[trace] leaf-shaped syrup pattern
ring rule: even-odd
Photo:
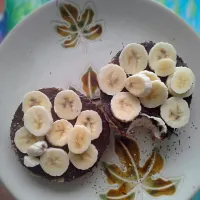
[[[169,179],[163,178],[160,174],[164,167],[164,160],[161,154],[155,149],[142,167],[140,165],[140,151],[139,147],[136,142],[132,139],[127,137],[115,137],[115,152],[118,157],[120,161],[126,168],[126,170],[121,169],[118,165],[114,164],[103,163],[104,171],[107,178],[107,182],[112,186],[112,185],[117,183],[118,187],[109,189],[106,193],[100,194],[99,198],[103,200],[119,200],[123,199],[126,200],[131,199],[133,200],[142,199],[143,193],[144,191],[152,197],[169,196],[175,194],[176,190],[180,183],[182,177],[173,178]]]
[[[63,41],[62,46],[65,48],[69,48],[76,47],[81,41],[83,44],[85,48],[85,39],[88,40],[94,40],[98,39],[102,36],[103,30],[103,26],[104,22],[103,20],[97,21],[95,21],[95,13],[94,8],[91,2],[87,4],[83,10],[83,12],[80,12],[79,8],[74,4],[70,3],[62,3],[58,4],[58,6],[62,20],[58,21],[57,20],[57,25],[55,27],[55,31],[61,36]]]
[[[89,67],[87,71],[83,74],[81,78],[82,84],[82,86],[83,90],[88,98],[92,98],[96,95],[95,94],[99,87],[98,84],[97,76],[96,72],[91,68],[93,67]]]

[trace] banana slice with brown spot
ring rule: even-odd
[[[161,111],[161,116],[168,126],[172,127],[173,128],[180,128],[184,126],[188,123],[190,116],[190,110],[188,105],[186,101],[179,97],[171,97],[162,105],[160,109]]]
[[[121,92],[113,96],[113,97],[111,101],[111,109],[114,116],[121,121],[126,122],[132,121],[134,119],[138,116],[141,110],[141,106],[139,101],[138,98],[132,95],[128,92]]]
[[[168,96],[168,90],[166,86],[163,82],[157,80],[152,82],[152,88],[150,93],[145,97],[140,98],[141,104],[146,107],[149,108],[153,108],[157,107],[161,105],[167,100]]]
[[[152,87],[152,83],[150,79],[150,78],[145,75],[141,73],[139,73],[134,75],[133,75],[127,78],[126,82],[125,83],[125,88],[132,94],[137,97],[143,97],[147,96],[150,92]]]
[[[51,176],[60,176],[66,172],[69,166],[69,157],[67,153],[62,149],[56,148],[49,148],[40,158],[40,165],[44,172],[50,175]]]
[[[21,127],[15,134],[14,141],[15,144],[18,149],[23,153],[27,153],[28,148],[32,145],[39,141],[45,140],[44,139],[44,137],[37,137],[29,132],[25,127]]]
[[[97,139],[100,135],[103,129],[102,124],[102,120],[98,113],[96,111],[90,110],[84,110],[86,111],[82,111],[80,115],[78,117],[76,123],[76,125],[83,125],[87,127],[90,131],[92,139],[92,140]]]
[[[166,59],[162,59],[158,61],[155,65],[155,72],[158,76],[163,77],[169,76],[170,75],[174,73],[175,72],[176,64],[174,61],[169,58],[164,58]]]
[[[155,65],[156,67],[157,63],[159,60],[168,58],[172,60],[176,63],[176,58],[177,56],[175,48],[170,44],[165,42],[158,42],[160,43],[156,43],[154,47],[153,46],[149,53],[149,64],[151,69],[154,70],[155,70]]]
[[[75,154],[71,152],[69,152],[69,158],[72,164],[78,169],[82,170],[86,170],[90,168],[97,162],[98,156],[98,152],[96,148],[92,143],[89,147],[84,153],[80,154]]]
[[[22,109],[24,113],[26,113],[28,109],[34,106],[42,106],[50,112],[52,107],[52,105],[48,97],[43,93],[39,91],[34,91],[27,93],[24,97],[22,105]]]
[[[134,43],[130,43],[132,44],[128,44],[122,51],[119,57],[119,61],[120,65],[124,70],[127,74],[135,74],[139,72],[144,70],[147,66],[148,60],[148,54],[144,47],[140,44]]]
[[[51,128],[52,128],[53,120],[51,113],[42,106],[34,106],[30,108],[29,108],[25,114],[24,115],[24,125],[28,130],[31,133],[36,136],[42,136],[46,135]]]
[[[82,125],[75,125],[73,129],[69,132],[68,141],[68,147],[70,151],[76,154],[81,154],[86,151],[91,143],[91,134],[89,130],[89,129]]]
[[[124,88],[126,78],[127,78],[125,73],[123,69],[120,66],[112,64],[109,64],[101,68],[100,72],[98,76],[98,80],[100,89],[105,93],[109,95],[114,95],[119,92]]]
[[[46,136],[47,139],[52,145],[62,147],[68,143],[68,136],[70,131],[72,130],[73,126],[70,122],[64,119],[62,119],[54,122],[52,128],[48,133]]]
[[[190,69],[186,67],[177,67],[174,74],[172,75],[171,82],[171,89],[178,94],[182,94],[186,92],[191,89],[193,85],[195,82],[195,78],[194,74],[191,69]]]
[[[171,80],[173,75],[169,75],[171,76],[168,76],[166,83],[166,84],[168,88],[169,93],[173,96],[175,97],[179,97],[184,98],[188,97],[192,95],[195,89],[195,81],[194,83],[190,89],[186,92],[181,94],[179,94],[175,92],[171,89]]]
[[[71,90],[66,90],[59,92],[56,96],[54,102],[54,109],[58,117],[68,120],[72,120],[76,118],[80,113],[82,109],[82,103],[79,96],[73,91]]]

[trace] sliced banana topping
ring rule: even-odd
[[[143,71],[139,72],[145,75],[150,78],[151,81],[160,80],[160,78],[154,73],[150,71],[145,70]]]
[[[98,76],[98,80],[100,89],[105,93],[109,95],[114,95],[119,92],[124,88],[126,78],[127,78],[125,73],[123,69],[120,66],[112,64],[109,64],[101,68],[100,72]]]
[[[144,47],[144,46],[141,45],[136,43],[131,43],[133,44],[128,44],[122,51],[119,57],[119,62],[121,67],[123,67],[125,72],[128,74],[135,74],[143,70],[147,67],[148,59],[148,54]]]
[[[149,77],[145,76],[147,75],[141,73],[133,75],[128,78],[127,79],[125,83],[125,88],[132,94],[137,97],[143,97],[147,96],[150,92],[152,87],[152,83]]]
[[[175,72],[176,64],[174,61],[169,58],[164,58],[166,59],[162,59],[158,61],[155,65],[155,68],[154,69],[156,74],[161,77],[165,77],[174,73]]]
[[[66,172],[69,166],[69,159],[68,155],[64,150],[56,148],[49,148],[40,158],[40,165],[44,172],[52,176],[60,176]]]
[[[89,147],[84,153],[80,154],[75,154],[71,152],[69,152],[69,158],[73,165],[78,169],[82,170],[86,170],[90,168],[97,162],[98,156],[98,152],[96,148],[92,143]]]
[[[82,125],[86,126],[89,130],[90,131],[92,140],[96,139],[100,136],[100,132],[101,133],[103,129],[102,124],[102,120],[98,113],[96,111],[90,110],[84,110],[86,111],[82,111],[80,115],[78,117],[76,123],[76,125]]]
[[[175,62],[176,64],[176,51],[172,45],[168,43],[160,42],[156,44],[155,45],[150,51],[149,54],[149,64],[151,69],[154,70],[155,70],[155,66],[156,66],[158,61],[162,59],[169,58]]]
[[[161,116],[166,123],[168,125],[173,128],[180,128],[184,126],[188,123],[190,116],[190,110],[186,101],[181,98],[177,97],[170,97],[161,107]]]
[[[73,129],[69,132],[68,139],[68,147],[70,151],[76,154],[81,154],[86,151],[91,143],[91,134],[89,130],[89,129],[82,125],[75,125]]]
[[[161,105],[167,100],[168,96],[168,90],[166,86],[163,82],[157,80],[152,82],[152,88],[150,93],[145,97],[140,98],[140,100],[143,106],[149,108],[153,108],[157,107]]]
[[[52,145],[62,147],[68,143],[68,136],[70,131],[72,130],[73,126],[71,123],[66,120],[62,119],[54,122],[53,125],[52,129],[50,130],[46,136],[47,139]]]
[[[31,133],[36,136],[42,136],[46,135],[48,131],[52,128],[53,120],[50,112],[46,110],[43,106],[34,106],[29,109],[28,110],[24,115],[24,125],[28,130]]]
[[[114,116],[121,121],[126,122],[132,121],[134,119],[138,116],[141,110],[141,106],[139,100],[128,92],[121,92],[113,96],[113,97],[111,101],[111,109]]]
[[[30,156],[24,156],[24,164],[26,167],[30,167],[31,168],[36,166],[40,164],[40,162],[39,158],[34,157]]]
[[[193,93],[195,89],[195,81],[194,83],[190,89],[186,92],[181,94],[179,94],[175,92],[171,89],[171,80],[173,76],[174,75],[169,75],[171,76],[168,76],[166,83],[166,84],[168,88],[169,93],[173,96],[175,97],[179,97],[184,98],[188,97],[193,94]]]
[[[191,89],[193,85],[195,82],[195,77],[191,69],[190,69],[186,67],[177,67],[174,74],[173,75],[171,79],[171,88],[174,92],[178,94],[182,94],[186,92]]]
[[[76,118],[80,113],[82,109],[82,104],[80,98],[74,91],[70,90],[66,90],[59,92],[56,96],[54,102],[54,109],[58,117],[68,120],[72,120]]]
[[[30,146],[27,150],[27,154],[30,156],[31,156],[35,157],[40,156],[47,150],[48,146],[46,142],[44,141],[40,141],[38,142],[37,142]]]
[[[23,153],[27,153],[28,148],[35,143],[39,141],[45,140],[44,139],[44,137],[37,137],[30,133],[25,127],[21,127],[15,134],[14,141],[15,144],[18,149]]]
[[[39,91],[33,91],[28,93],[27,93],[24,97],[22,105],[22,109],[24,113],[26,113],[28,109],[34,106],[42,106],[48,110],[50,113],[52,106],[52,105],[48,97],[43,93]]]

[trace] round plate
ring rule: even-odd
[[[90,76],[92,70],[97,72],[104,65],[125,45],[132,42],[155,41],[165,41],[174,45],[178,53],[197,76],[200,72],[199,63],[200,42],[197,36],[182,20],[166,9],[153,1],[145,0],[116,0],[93,0],[89,2],[85,0],[77,0],[73,2],[53,1],[35,12],[15,28],[6,38],[0,48],[0,108],[1,112],[0,119],[0,150],[1,154],[0,171],[0,178],[17,199],[24,200],[30,200],[41,199],[45,200],[90,199],[109,199],[109,195],[113,195],[112,185],[106,182],[105,173],[101,165],[86,176],[70,183],[60,184],[49,183],[31,175],[17,160],[11,147],[9,135],[9,130],[12,118],[25,93],[32,90],[47,87],[59,87],[66,88],[71,84],[91,96],[95,95],[82,87],[81,77],[89,69],[85,76]],[[113,197],[110,199],[133,199],[138,200],[143,198],[145,200],[157,198],[171,199],[175,200],[179,199],[186,200],[195,192],[200,184],[199,168],[200,164],[200,144],[200,135],[197,131],[200,127],[198,114],[200,113],[200,94],[198,86],[192,102],[191,117],[190,123],[185,128],[180,130],[178,136],[174,136],[162,142],[152,141],[148,134],[135,134],[133,143],[137,149],[127,149],[138,156],[137,162],[133,164],[132,174],[128,174],[128,180],[118,176],[119,180],[114,176],[112,182],[120,185],[126,190],[115,191],[117,198]],[[114,154],[112,145],[101,160],[107,162],[102,166],[112,173],[110,162],[120,164],[118,157]],[[144,163],[147,168],[146,173],[138,177]],[[156,172],[152,177],[151,168]],[[197,78],[197,87],[200,83],[200,79]],[[147,163],[149,156],[153,157]],[[159,167],[155,168],[157,162]]]

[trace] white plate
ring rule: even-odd
[[[89,66],[98,71],[100,67],[104,65],[126,44],[131,42],[154,41],[166,41],[173,44],[177,50],[179,54],[194,72],[197,78],[197,87],[200,83],[198,76],[200,73],[199,63],[200,41],[196,34],[179,18],[169,11],[155,2],[148,0],[116,0],[94,0],[88,4],[96,13],[95,18],[91,25],[92,26],[99,22],[103,29],[103,35],[98,35],[99,37],[94,41],[88,40],[82,35],[82,39],[79,43],[76,48],[63,48],[61,37],[54,29],[57,21],[63,21],[57,6],[59,3],[55,1],[48,4],[35,12],[15,28],[6,38],[0,48],[0,109],[1,113],[0,118],[0,150],[1,154],[0,169],[0,177],[3,182],[16,198],[22,200],[30,200],[41,199],[45,200],[98,199],[100,193],[106,190],[109,186],[106,182],[100,167],[92,171],[95,172],[73,182],[59,185],[51,184],[47,182],[31,176],[18,162],[11,148],[9,134],[10,125],[14,112],[21,101],[25,93],[32,90],[51,86],[66,88],[71,83],[81,89],[80,77]],[[163,146],[161,150],[162,155],[166,157],[164,170],[159,174],[167,179],[172,178],[178,178],[179,182],[177,184],[178,188],[175,194],[164,197],[159,197],[158,199],[186,200],[195,192],[200,184],[199,165],[200,167],[200,144],[199,146],[200,136],[197,129],[200,128],[199,120],[200,106],[199,108],[200,96],[199,86],[196,90],[192,104],[192,109],[190,122],[179,137],[173,136],[170,140],[166,140],[160,144],[156,141],[154,145]],[[151,151],[153,145],[150,139],[148,145],[144,144],[143,139],[139,138],[139,142],[141,152],[142,162],[145,157],[147,148]],[[134,199],[154,199],[138,186],[137,191],[138,196]],[[75,2],[81,13],[88,2],[87,0],[76,0]],[[103,160],[111,161],[114,154],[110,151],[104,154]]]

